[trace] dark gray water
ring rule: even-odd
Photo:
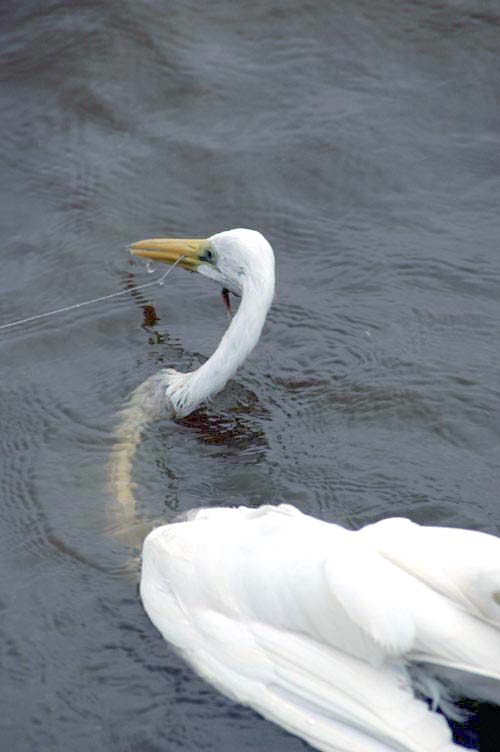
[[[277,297],[260,344],[236,379],[205,411],[181,424],[159,423],[150,427],[135,462],[141,512],[145,520],[160,520],[199,504],[290,502],[307,512],[351,527],[402,513],[417,521],[500,532],[500,256],[499,252],[500,12],[497,0],[285,2],[109,0],[3,2],[0,12],[0,99],[1,219],[0,324],[152,280],[141,263],[132,265],[124,249],[130,241],[157,235],[203,237],[230,227],[247,226],[264,232],[277,256]],[[203,279],[175,269],[166,286],[0,332],[0,525],[1,749],[16,752],[222,750],[300,751],[304,743],[226,700],[191,673],[148,623],[131,578],[122,575],[129,555],[108,536],[106,473],[114,415],[132,389],[162,365],[190,369],[209,355],[228,322],[216,288]],[[495,716],[471,721],[482,734],[481,749],[496,749]]]

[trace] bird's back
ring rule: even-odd
[[[462,660],[479,664],[484,655],[473,646],[478,641],[489,650],[500,647],[500,632],[382,555],[367,536],[313,519],[288,506],[198,510],[182,521],[153,530],[144,543],[141,593],[146,611],[163,636],[177,647],[196,670],[226,694],[249,705],[318,748],[328,750],[379,752],[391,750],[454,750],[445,719],[430,711],[424,702],[415,698],[407,663],[417,653],[424,660],[456,659],[457,649]],[[441,689],[430,673],[419,685],[432,693]],[[462,630],[465,639],[452,644],[455,630]]]

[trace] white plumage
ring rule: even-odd
[[[156,374],[139,387],[142,402],[149,401],[156,412],[159,406],[177,417],[187,416],[201,404],[220,391],[241,365],[258,342],[274,294],[275,276],[273,251],[266,239],[258,232],[246,229],[235,229],[216,234],[205,240],[156,239],[141,241],[131,247],[132,254],[167,263],[172,263],[181,257],[186,260],[181,263],[218,283],[225,289],[241,298],[238,310],[215,351],[207,361],[196,370],[184,373],[171,369],[166,369]]]
[[[228,696],[249,706],[325,752],[450,752],[457,749],[445,718],[429,708],[423,694],[452,715],[454,711],[445,686],[451,685],[464,695],[500,703],[500,539],[480,533],[416,525],[405,519],[388,519],[355,532],[305,516],[291,506],[197,510],[186,520],[156,529],[144,542],[141,593],[145,609],[163,636],[178,648],[194,669]],[[182,418],[223,388],[258,341],[274,292],[274,257],[271,247],[258,232],[240,229],[217,234],[206,240],[152,239],[133,244],[132,254],[198,271],[242,298],[239,309],[215,352],[198,370],[183,374],[169,368],[151,377],[136,390],[116,432],[120,440],[110,462],[110,479],[118,505],[115,514],[117,531],[127,531],[137,522],[130,474],[133,456],[143,426],[163,411]]]
[[[479,696],[498,701],[500,682],[500,607],[499,602],[500,539],[472,531],[421,527],[403,519],[386,520],[356,532],[306,516],[289,505],[276,507],[204,509],[191,513],[189,519],[156,529],[144,540],[141,596],[148,615],[165,638],[177,647],[196,671],[230,697],[251,707],[321,750],[332,752],[446,752],[457,749],[444,717],[432,711],[414,690],[437,696],[443,691],[439,678],[443,672],[472,697],[480,684]]]

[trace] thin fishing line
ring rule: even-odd
[[[128,289],[68,306],[50,311],[37,315],[14,321],[6,324],[0,325],[0,330],[5,329],[30,322],[47,317],[65,312],[109,299],[128,294],[132,292],[156,285],[162,285],[164,281],[173,270],[186,256],[180,256],[169,269],[165,272],[161,278],[144,284],[132,287]]]

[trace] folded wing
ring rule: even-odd
[[[310,518],[287,506],[275,507],[201,510],[187,520],[152,531],[144,543],[141,594],[147,612],[164,637],[179,649],[195,670],[227,695],[251,707],[319,749],[336,752],[449,752],[456,749],[444,717],[430,710],[426,702],[415,695],[408,667],[411,659],[450,666],[461,662],[480,671],[485,652],[500,648],[500,632],[489,623],[379,550],[375,534],[357,533]],[[439,695],[440,686],[430,673],[423,684]],[[472,647],[478,639],[483,647]]]

